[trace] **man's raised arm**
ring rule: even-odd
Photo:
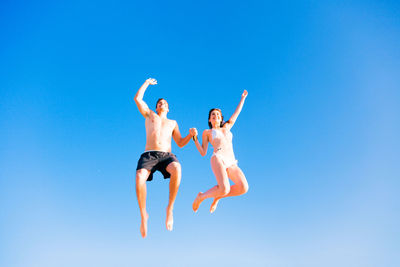
[[[139,89],[136,94],[134,98],[136,104],[141,114],[146,118],[149,114],[150,110],[148,106],[143,100],[143,96],[145,91],[149,85],[156,85],[157,83],[156,79],[150,78],[149,77]]]

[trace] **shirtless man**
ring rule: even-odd
[[[189,133],[186,137],[182,138],[177,122],[166,117],[169,110],[169,106],[166,100],[161,98],[157,101],[156,108],[156,112],[150,110],[148,106],[143,100],[143,96],[145,91],[149,85],[156,85],[157,81],[149,77],[139,89],[134,99],[141,114],[145,117],[146,139],[145,151],[141,156],[138,162],[136,174],[136,192],[141,215],[141,222],[140,231],[143,238],[147,236],[147,226],[148,214],[146,210],[146,181],[152,181],[154,171],[160,171],[163,175],[165,179],[170,178],[169,189],[169,200],[167,208],[166,221],[166,226],[167,230],[172,231],[173,227],[173,207],[180,183],[181,179],[181,166],[175,155],[171,153],[171,136],[179,147],[183,147],[189,142],[193,135]]]

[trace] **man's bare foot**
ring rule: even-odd
[[[167,209],[166,224],[166,226],[167,230],[172,231],[173,229],[173,213],[171,208],[171,210]]]
[[[211,205],[210,209],[210,213],[212,213],[216,210],[219,200],[220,199],[214,198],[214,200]]]
[[[197,211],[199,207],[199,206],[203,200],[204,199],[201,199],[202,192],[199,192],[194,201],[192,205],[193,211],[196,212],[197,212]]]
[[[144,239],[147,235],[147,221],[149,217],[150,216],[146,213],[147,214],[143,217],[142,217],[140,229],[141,234]]]

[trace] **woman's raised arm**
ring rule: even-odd
[[[234,124],[241,111],[244,104],[244,102],[248,94],[247,90],[244,90],[242,94],[241,99],[235,111],[231,117],[225,124],[231,128]]]

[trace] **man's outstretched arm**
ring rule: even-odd
[[[156,85],[157,83],[156,79],[150,78],[149,77],[139,89],[136,94],[134,98],[136,104],[140,112],[145,118],[148,117],[150,110],[147,104],[143,101],[143,97],[144,93],[149,85]]]
[[[193,136],[192,131],[190,131],[188,135],[185,137],[183,139],[179,130],[178,124],[176,122],[176,125],[173,131],[172,136],[174,140],[179,147],[182,147],[186,145],[190,140]]]

